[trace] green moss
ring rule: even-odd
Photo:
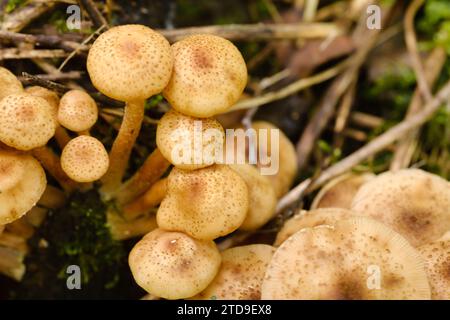
[[[10,13],[16,9],[22,6],[26,3],[27,0],[8,0],[8,1],[5,7],[5,11],[6,13]]]

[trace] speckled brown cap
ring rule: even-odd
[[[134,246],[129,256],[129,264],[134,278],[138,285],[151,294],[167,299],[180,299],[192,297],[206,288],[216,275],[219,269],[221,262],[221,256],[214,242],[212,241],[203,241],[194,239],[185,234],[177,232],[168,232],[160,229],[156,229],[148,234]]]
[[[0,151],[0,225],[4,225],[20,218],[34,206],[40,198],[45,190],[46,186],[46,176],[44,171],[39,162],[30,155],[15,153],[8,151]]]
[[[229,166],[240,175],[246,183],[249,191],[249,209],[246,217],[240,228],[242,230],[255,230],[261,227],[269,221],[274,216],[277,199],[274,188],[270,180],[267,176],[263,176],[255,166],[248,164],[236,164]]]
[[[425,265],[431,287],[432,300],[450,300],[450,239],[445,241],[439,241],[430,243],[420,247],[418,249],[425,261]]]
[[[229,41],[223,38],[213,35],[200,34],[188,37],[172,45],[172,49],[174,57],[174,70],[169,83],[163,92],[165,97],[175,109],[184,114],[196,117],[209,117],[226,111],[237,102],[247,84],[247,70],[245,62],[239,50]]]
[[[53,136],[55,132],[56,126],[54,115],[51,107],[45,99],[27,94],[9,95],[0,102],[0,141],[11,147],[21,150],[30,150],[45,145]]]
[[[91,96],[85,92],[80,90],[70,90],[63,95],[60,101],[57,118],[59,123],[64,127],[75,132],[80,132],[88,130],[97,122],[98,116],[98,111],[97,104]]]
[[[109,156],[102,143],[94,137],[88,136],[80,136],[71,140],[64,148],[61,155],[61,166],[65,173],[73,180],[79,182],[92,182],[101,178],[106,172],[109,166]]]
[[[189,170],[193,170],[211,165],[217,162],[215,154],[222,156],[223,145],[225,137],[224,129],[219,122],[211,118],[204,119],[187,116],[180,113],[172,109],[165,114],[160,120],[158,124],[156,136],[156,141],[158,148],[166,159],[178,168]],[[186,155],[183,153],[189,151]]]
[[[105,32],[98,37],[90,49],[87,61],[87,68],[93,85],[102,93],[112,98],[122,101],[144,100],[162,91],[167,84],[172,73],[173,59],[169,43],[162,35],[143,25],[124,25],[114,27]]]
[[[58,95],[54,92],[50,90],[43,87],[37,86],[30,86],[32,87],[27,87],[25,90],[26,93],[31,95],[34,96],[40,97],[46,100],[51,108],[51,110],[54,115],[55,119],[56,119],[60,100]]]
[[[23,92],[23,87],[21,83],[14,74],[11,73],[8,69],[1,67],[0,68],[0,101],[7,96],[13,94],[19,94]]]
[[[339,208],[350,209],[353,198],[361,186],[376,176],[372,173],[364,173],[360,174],[354,173],[347,173],[332,180],[328,183],[318,192],[311,205],[311,209],[324,208]]]
[[[406,169],[395,172],[385,172],[363,185],[353,199],[352,210],[362,215],[371,217],[388,225],[408,239],[413,246],[419,246],[438,239],[450,229],[450,183],[439,176],[417,169]]]
[[[341,220],[348,219],[358,215],[348,209],[338,208],[321,208],[313,210],[307,211],[303,210],[286,221],[283,226],[278,233],[275,241],[273,246],[278,246],[280,245],[293,234],[305,228],[310,228],[323,225],[333,226],[337,222]]]
[[[268,265],[272,258],[275,248],[271,246],[263,244],[254,244],[250,245],[236,247],[225,250],[221,253],[222,257],[222,264],[218,274],[210,285],[203,291],[191,299],[212,300],[259,300],[261,297],[261,285]]]
[[[422,258],[418,252],[400,235],[388,227],[372,219],[359,217],[337,222],[334,227],[324,226],[303,229],[286,240],[276,251],[268,267],[262,286],[262,299],[352,300],[397,299],[430,299],[430,289]]]
[[[197,239],[210,240],[226,235],[236,230],[245,219],[249,206],[248,190],[244,180],[235,171],[224,165],[214,165],[206,168],[190,171],[174,168],[168,176],[168,191],[157,212],[157,223],[160,228],[168,230],[184,232]]]

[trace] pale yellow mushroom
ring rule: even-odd
[[[72,131],[83,134],[87,134],[97,121],[98,117],[98,111],[97,104],[91,96],[85,92],[80,90],[70,90],[63,95],[60,101],[57,116],[58,122],[64,127]]]
[[[8,69],[1,67],[0,68],[0,101],[7,96],[13,94],[18,94],[23,93],[23,87],[21,83],[14,74],[11,73]]]
[[[168,232],[160,229],[156,229],[148,234],[134,246],[130,254],[129,259],[130,268],[136,283],[149,293],[153,295],[167,299],[180,299],[192,297],[206,288],[214,278],[219,270],[221,262],[221,256],[214,242],[212,241],[203,241],[194,239],[183,233],[177,232]]]

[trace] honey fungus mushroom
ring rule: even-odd
[[[359,217],[338,221],[333,227],[323,226],[303,229],[290,237],[277,249],[267,269],[262,286],[262,299],[350,300],[399,299],[430,299],[430,289],[422,258],[415,248],[410,245],[407,240],[390,228],[372,219]]]
[[[274,216],[277,200],[275,191],[271,183],[270,179],[262,175],[257,168],[249,164],[237,164],[229,166],[241,176],[247,185],[249,193],[249,209],[245,219],[240,228],[243,230],[255,230],[261,227],[269,221]]]
[[[160,228],[167,230],[184,232],[197,239],[210,240],[226,235],[236,230],[244,222],[249,206],[248,190],[245,182],[237,173],[227,166],[223,165],[214,165],[206,168],[190,171],[174,168],[168,176],[167,185],[167,195],[161,203],[157,213],[157,223]]]
[[[201,34],[190,36],[172,45],[174,60],[174,68],[172,76],[163,94],[173,108],[182,113],[190,116],[206,118],[227,111],[240,97],[247,83],[247,70],[245,62],[240,52],[230,41],[214,35]]]
[[[65,173],[73,180],[79,182],[92,182],[101,178],[107,171],[109,164],[109,157],[102,143],[94,137],[86,136],[79,136],[70,141],[63,150],[61,156],[61,166]]]
[[[266,270],[275,250],[272,246],[261,244],[248,245],[236,247],[225,250],[221,253],[222,257],[222,265],[217,275],[212,282],[206,289],[192,299],[201,299],[208,300],[212,299],[225,300],[259,300],[261,296],[261,286]]]
[[[408,239],[411,244],[416,247],[436,240],[443,236],[450,228],[450,184],[445,179],[418,169],[405,169],[394,172],[385,172],[363,185],[354,197],[351,209],[359,214],[371,217],[388,225]]]
[[[203,241],[194,239],[183,233],[177,232],[168,232],[160,229],[156,229],[142,238],[135,246],[132,250],[129,256],[129,264],[134,278],[138,285],[144,289],[149,293],[167,299],[180,299],[192,297],[206,288],[216,275],[220,267],[221,261],[221,256],[214,242],[212,241]]]
[[[20,154],[15,152],[0,150],[0,225],[4,225],[20,218],[34,206],[41,197],[45,190],[46,184],[46,176],[44,171],[38,161],[31,156],[26,154]]]
[[[18,94],[23,93],[23,87],[21,83],[14,74],[9,71],[8,69],[1,67],[0,68],[0,101],[7,96],[13,94]]]
[[[79,90],[70,90],[63,95],[60,101],[57,116],[58,122],[64,127],[72,131],[79,133],[88,133],[90,128],[97,122],[98,116],[98,110],[97,105],[93,98],[86,92]]]
[[[111,199],[121,183],[130,156],[131,150],[139,133],[144,115],[144,104],[146,99],[162,91],[169,81],[173,66],[173,58],[170,45],[164,37],[150,28],[140,25],[123,25],[114,27],[103,33],[95,40],[88,54],[87,67],[89,75],[94,86],[101,92],[111,98],[126,102],[122,124],[110,152],[110,158],[111,162],[109,170],[102,180],[103,184],[101,191],[104,199]]]
[[[166,159],[178,168],[189,170],[193,170],[211,165],[217,162],[216,160],[221,159],[225,134],[223,129],[219,122],[211,118],[204,119],[196,118],[184,115],[174,110],[170,110],[161,118],[158,124],[156,137],[156,141],[158,148]]]
[[[354,173],[348,173],[331,180],[321,189],[314,199],[311,205],[311,209],[324,208],[341,208],[350,209],[353,198],[362,185],[376,176],[371,173],[364,173],[360,174]]]
[[[420,247],[418,249],[425,261],[425,265],[431,288],[432,300],[450,300],[450,239],[445,241],[438,241],[427,244]]]
[[[56,122],[51,107],[45,99],[27,94],[12,94],[0,101],[0,141],[9,146],[21,150],[29,150],[46,145],[48,141],[52,138],[55,133],[56,127]]]
[[[310,228],[323,225],[333,226],[336,222],[358,216],[356,213],[347,209],[339,208],[321,208],[308,211],[303,210],[298,213],[286,221],[282,227],[278,232],[273,246],[280,246],[284,241],[297,232],[305,228]]]

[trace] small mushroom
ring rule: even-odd
[[[0,68],[0,101],[8,95],[17,94],[23,93],[23,87],[21,83],[14,74],[11,73],[8,69],[1,67]]]
[[[4,225],[20,218],[34,206],[45,191],[46,183],[46,176],[44,171],[38,161],[31,156],[26,154],[22,154],[6,151],[0,151],[0,225]]]
[[[371,300],[378,299],[389,300],[393,299],[398,300],[430,299],[431,295],[423,260],[417,250],[412,247],[405,238],[388,227],[372,219],[359,217],[338,221],[333,227],[325,226],[303,229],[290,237],[277,249],[267,269],[262,286],[262,299],[351,300]]]
[[[450,229],[450,184],[445,179],[418,169],[406,169],[395,172],[385,172],[363,185],[354,197],[351,209],[359,214],[371,217],[388,225],[407,238],[412,245],[416,247],[437,240]]]
[[[61,166],[65,173],[73,180],[79,182],[92,182],[101,178],[107,171],[109,164],[109,157],[102,143],[94,137],[86,136],[79,136],[70,141],[63,150],[61,156]]]
[[[237,164],[229,166],[240,175],[246,183],[249,193],[249,209],[245,220],[239,228],[246,231],[255,230],[261,227],[269,221],[274,215],[277,202],[277,199],[274,188],[269,178],[260,174],[259,170],[255,167],[249,164]]]
[[[341,208],[350,209],[353,198],[361,186],[376,176],[371,173],[364,173],[360,174],[354,173],[348,173],[331,180],[318,192],[311,205],[311,209],[326,208]]]
[[[0,101],[0,141],[9,146],[21,150],[29,150],[46,145],[49,140],[53,137],[56,127],[56,122],[50,106],[45,99],[24,93],[20,94],[9,95]]]
[[[247,84],[247,70],[245,62],[240,52],[229,40],[213,35],[201,34],[190,36],[172,45],[172,49],[174,57],[174,68],[172,76],[163,94],[173,108],[184,114],[196,117],[206,118],[226,111],[237,102]]]
[[[258,153],[265,153],[271,160],[271,163],[267,166],[274,166],[278,165],[278,172],[274,175],[267,175],[271,180],[278,198],[281,198],[284,194],[288,192],[297,174],[297,159],[295,149],[292,143],[289,139],[280,129],[268,122],[262,121],[256,121],[252,123],[252,128],[256,130],[258,139]],[[271,154],[273,148],[270,130],[278,130],[279,134],[278,146],[279,154],[279,159],[275,155],[272,159]],[[262,143],[261,137],[265,137],[266,143]],[[264,165],[258,162],[258,166],[264,166]],[[272,162],[278,160],[278,164]]]
[[[234,231],[243,223],[249,208],[248,190],[245,182],[237,173],[227,166],[223,165],[214,165],[206,168],[190,171],[174,168],[168,176],[167,189],[167,195],[161,203],[157,213],[157,223],[160,228],[167,230],[184,232],[197,239],[210,240],[226,235]]]
[[[279,246],[287,239],[292,235],[304,228],[310,228],[323,225],[333,226],[337,222],[341,220],[348,219],[357,216],[357,214],[347,209],[339,208],[321,208],[317,209],[308,211],[304,210],[287,220],[277,234],[274,246]]]
[[[98,116],[98,111],[97,104],[91,96],[85,92],[80,90],[70,90],[63,95],[60,101],[57,116],[58,122],[64,127],[72,131],[82,134],[88,134],[91,127],[97,122]]]
[[[189,170],[193,170],[209,166],[215,163],[218,156],[222,156],[222,148],[224,141],[225,134],[223,128],[217,120],[210,118],[204,119],[196,118],[184,115],[174,110],[169,110],[161,119],[158,124],[156,136],[156,141],[158,148],[166,159],[178,168]]]
[[[101,92],[109,97],[126,102],[123,120],[118,134],[113,144],[110,154],[111,163],[108,172],[102,179],[103,185],[101,189],[102,194],[105,199],[111,199],[119,188],[126,169],[132,148],[139,133],[144,116],[144,104],[146,99],[162,91],[169,81],[173,66],[173,57],[169,42],[161,35],[148,27],[140,25],[123,25],[114,27],[103,33],[95,40],[89,52],[87,60],[87,69],[93,85]]]
[[[271,246],[263,244],[254,244],[250,245],[236,247],[225,250],[221,253],[222,257],[222,264],[219,272],[210,285],[203,291],[191,299],[204,300],[259,300],[261,297],[261,285],[268,265],[272,258],[275,248]]]
[[[430,243],[420,247],[418,249],[425,261],[425,266],[431,287],[432,300],[450,300],[450,239],[445,241],[439,241]]]
[[[131,271],[136,282],[140,286],[149,293],[167,299],[180,299],[192,297],[206,288],[216,275],[220,267],[221,261],[221,256],[214,242],[212,241],[203,241],[194,239],[183,233],[175,232],[168,232],[160,229],[156,229],[148,234],[138,242],[132,250],[129,256],[129,263]]]

